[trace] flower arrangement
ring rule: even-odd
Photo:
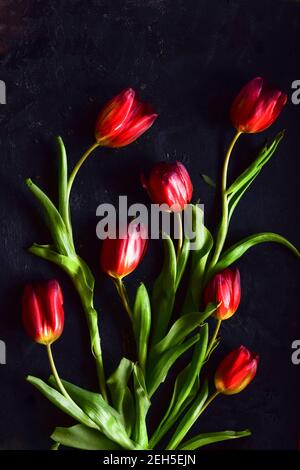
[[[299,258],[299,251],[284,237],[270,232],[251,235],[224,251],[224,247],[232,215],[242,197],[274,153],[283,138],[283,132],[279,133],[270,144],[263,147],[248,168],[229,185],[227,181],[228,166],[233,148],[241,134],[262,132],[276,120],[287,100],[286,94],[269,87],[263,78],[254,78],[241,90],[231,106],[231,119],[236,131],[224,158],[221,180],[221,207],[220,222],[213,236],[203,222],[203,213],[199,206],[192,204],[193,225],[195,234],[193,251],[189,237],[183,235],[183,214],[192,199],[193,187],[188,171],[181,162],[157,164],[141,181],[153,203],[163,205],[165,210],[173,213],[178,225],[179,235],[177,245],[170,236],[164,235],[164,259],[161,271],[151,291],[141,282],[133,300],[129,298],[124,281],[142,261],[147,251],[147,227],[141,226],[134,220],[116,237],[107,237],[102,244],[100,258],[101,270],[111,278],[131,322],[136,351],[136,361],[123,356],[115,371],[107,378],[102,354],[98,314],[94,307],[94,276],[87,264],[78,253],[74,243],[70,204],[71,191],[77,174],[85,160],[98,147],[124,147],[134,141],[151,127],[158,116],[149,105],[140,101],[133,89],[124,90],[103,107],[97,119],[95,129],[95,141],[69,173],[66,151],[62,139],[57,137],[59,163],[58,186],[58,205],[54,204],[38,186],[28,179],[27,186],[42,207],[51,236],[49,245],[33,244],[29,250],[33,254],[60,266],[71,279],[78,294],[87,321],[92,355],[95,361],[99,390],[90,391],[61,379],[54,362],[51,345],[62,336],[64,323],[63,293],[57,281],[25,286],[21,310],[25,329],[33,340],[46,346],[52,374],[47,382],[31,375],[26,379],[57,407],[73,418],[76,424],[67,428],[57,427],[51,437],[54,442],[53,448],[57,449],[60,445],[79,449],[102,450],[126,449],[131,450],[164,448],[170,450],[194,450],[211,443],[248,436],[250,431],[220,431],[198,435],[186,440],[186,435],[200,416],[219,394],[231,395],[241,392],[254,379],[258,365],[258,356],[242,346],[227,354],[217,368],[212,386],[207,375],[205,365],[220,343],[219,333],[223,321],[229,320],[237,311],[241,296],[240,270],[231,266],[252,247],[263,242],[281,243]],[[174,363],[186,352],[190,352],[185,366],[176,377],[167,407],[153,433],[149,433],[147,417],[151,405]],[[189,278],[181,312],[176,318],[173,314],[177,291],[184,275]]]

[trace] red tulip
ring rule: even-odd
[[[102,109],[97,117],[95,132],[96,140],[100,145],[110,147],[122,147],[127,145],[134,141],[145,132],[149,129],[157,117],[157,115],[153,110],[150,105],[141,102],[138,98],[136,93],[133,89],[129,88],[124,90],[107,103]]]
[[[257,77],[252,80],[244,86],[234,101],[231,108],[231,119],[236,129],[241,132],[246,133],[253,133],[260,132],[268,128],[278,117],[287,100],[287,95],[279,90],[271,89],[263,78]]]
[[[251,353],[245,346],[241,346],[227,355],[219,365],[215,374],[215,388],[221,393],[228,395],[239,393],[252,381],[256,373],[259,359],[258,355]]]
[[[204,301],[206,305],[211,302],[217,303],[219,305],[214,313],[215,317],[220,320],[225,320],[231,317],[236,311],[239,305],[241,295],[240,274],[238,269],[230,269],[228,268],[223,271],[215,275],[208,283],[204,292]]]
[[[183,164],[177,161],[173,163],[167,163],[163,162],[154,166],[150,172],[148,179],[145,178],[143,174],[141,177],[142,185],[147,191],[150,197],[155,204],[166,204],[172,212],[177,212],[182,211],[191,200],[192,196],[193,188],[189,174]]]
[[[137,224],[132,222],[120,238],[107,238],[103,240],[100,258],[100,265],[103,272],[114,278],[121,279],[135,270],[141,261],[146,251],[148,241],[146,228],[142,225],[139,230]]]
[[[24,327],[28,334],[35,342],[46,345],[55,342],[61,335],[63,330],[64,324],[63,295],[59,283],[55,280],[53,280],[48,282],[34,286],[29,284],[25,287],[22,300],[22,316]]]

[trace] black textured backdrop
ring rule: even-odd
[[[117,194],[128,194],[130,202],[149,202],[139,183],[139,172],[154,161],[178,159],[184,162],[191,174],[194,185],[194,196],[206,204],[207,223],[213,223],[216,218],[213,190],[203,182],[200,175],[204,173],[216,178],[224,151],[233,133],[228,117],[230,101],[243,83],[257,75],[263,75],[289,93],[289,102],[277,123],[262,135],[242,137],[232,159],[231,176],[235,175],[245,167],[265,139],[284,127],[288,131],[275,156],[259,177],[236,211],[229,237],[230,243],[254,231],[270,230],[283,234],[296,244],[300,243],[299,202],[299,129],[300,107],[291,103],[291,83],[300,77],[299,54],[300,3],[296,1],[137,0],[1,1],[1,40],[0,78],[7,83],[7,105],[0,106],[1,138],[0,176],[1,304],[0,337],[7,344],[7,365],[0,365],[0,449],[48,449],[50,444],[49,435],[55,426],[72,422],[24,381],[28,373],[46,378],[49,372],[45,351],[25,337],[20,320],[20,298],[24,282],[55,277],[62,283],[65,295],[66,325],[63,337],[53,348],[62,377],[90,387],[95,385],[94,367],[90,356],[85,323],[79,303],[69,280],[55,267],[26,253],[26,249],[33,241],[47,243],[49,238],[36,204],[23,181],[29,175],[55,197],[56,159],[53,143],[55,134],[63,135],[71,165],[92,142],[94,121],[100,106],[121,89],[128,86],[136,88],[157,110],[160,116],[151,130],[136,143],[121,150],[99,150],[85,166],[76,182],[72,196],[73,220],[78,250],[91,266],[97,279],[96,305],[101,311],[100,321],[106,369],[111,372],[120,358],[123,332],[128,326],[111,282],[100,274],[98,266],[99,243],[95,235],[97,205],[102,202],[117,202]],[[300,338],[299,317],[299,270],[297,260],[284,248],[272,244],[254,248],[239,263],[243,289],[241,306],[236,316],[222,327],[223,345],[215,355],[214,364],[228,351],[242,343],[259,353],[261,360],[257,377],[248,389],[238,396],[220,398],[196,425],[194,431],[252,428],[252,437],[219,445],[214,448],[255,449],[296,449],[300,432],[299,389],[299,368],[291,363],[291,342]],[[132,290],[141,279],[150,285],[160,266],[161,259],[158,242],[154,242],[141,267],[127,280]],[[167,403],[167,393],[158,401]]]

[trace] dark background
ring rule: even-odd
[[[274,136],[279,129],[286,128],[286,135],[276,154],[244,198],[234,216],[229,237],[230,243],[251,233],[268,230],[280,233],[299,246],[300,230],[298,206],[299,176],[299,129],[300,107],[291,103],[291,83],[300,77],[300,3],[296,1],[150,0],[1,1],[0,12],[0,78],[7,83],[7,104],[0,107],[1,160],[0,165],[1,268],[0,273],[1,299],[0,337],[7,344],[7,365],[0,365],[0,449],[47,449],[50,445],[49,435],[56,425],[66,425],[72,422],[24,381],[28,373],[47,379],[49,372],[45,351],[26,337],[20,321],[20,299],[24,283],[54,277],[62,283],[65,297],[66,325],[63,337],[53,347],[60,374],[65,378],[91,388],[95,386],[94,364],[90,356],[86,326],[78,300],[68,279],[54,266],[27,253],[26,249],[33,241],[46,243],[50,241],[37,206],[23,181],[29,175],[55,198],[56,164],[54,136],[61,133],[66,144],[70,165],[74,164],[86,148],[92,143],[95,118],[102,104],[124,87],[132,86],[159,112],[159,118],[151,130],[137,142],[121,150],[99,149],[85,166],[76,182],[72,196],[74,230],[79,251],[92,268],[97,280],[96,304],[101,312],[100,321],[105,362],[108,373],[117,365],[128,324],[111,282],[100,274],[98,266],[99,243],[95,234],[97,204],[116,201],[119,194],[128,194],[130,202],[150,203],[139,183],[139,172],[155,161],[179,159],[187,166],[194,184],[194,199],[205,203],[207,224],[215,224],[217,212],[213,190],[202,181],[201,172],[217,178],[223,154],[233,132],[228,116],[230,103],[241,86],[254,76],[262,75],[288,93],[289,101],[278,121],[263,134],[242,137],[232,159],[231,178],[246,167],[266,138]],[[214,448],[253,449],[297,449],[300,431],[299,386],[299,368],[291,363],[291,342],[299,337],[299,270],[297,260],[284,248],[274,245],[262,245],[251,250],[238,264],[241,271],[243,292],[239,312],[222,328],[223,344],[214,355],[214,364],[232,348],[243,344],[260,354],[261,361],[256,379],[241,395],[219,398],[194,427],[193,433],[229,429],[252,429],[252,437],[219,445]],[[150,286],[160,267],[161,257],[159,242],[153,242],[143,264],[126,282],[133,290],[141,279]],[[167,392],[153,400],[168,405]]]

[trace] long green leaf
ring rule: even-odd
[[[228,205],[228,224],[229,224],[235,209],[240,200],[244,194],[250,186],[256,177],[256,175],[251,179],[243,186],[238,190],[231,195]]]
[[[176,288],[176,254],[173,242],[169,236],[165,234],[165,238],[163,239],[164,249],[164,261],[162,270],[155,282],[152,294],[152,309],[153,315],[152,319],[153,323],[152,334],[152,344],[156,344],[165,334],[172,314],[175,297]]]
[[[137,349],[138,355],[138,359],[141,367],[144,371],[146,364],[149,338],[151,323],[151,309],[150,302],[147,290],[144,284],[142,282],[137,290],[133,311],[133,328],[136,340]]]
[[[81,424],[70,427],[56,427],[54,431],[51,436],[54,441],[68,447],[85,450],[121,450],[121,447],[114,442],[108,439],[108,438],[98,431],[90,428]]]
[[[135,449],[135,445],[129,438],[124,427],[120,414],[105,401],[99,393],[90,392],[72,384],[66,381],[62,381],[67,391],[71,397],[91,420],[96,423],[102,433],[106,435],[111,440],[118,443],[123,449]],[[52,375],[49,380],[51,384],[55,385],[55,380]]]
[[[114,372],[108,379],[107,382],[110,392],[114,408],[119,412],[122,417],[124,426],[128,434],[130,437],[134,421],[134,403],[132,395],[128,385],[129,380],[133,370],[134,364],[129,360],[123,357],[118,367]]]
[[[270,146],[266,145],[262,148],[257,157],[251,164],[231,185],[226,192],[228,196],[229,196],[238,191],[239,191],[251,181],[252,182],[259,173],[263,167],[270,159],[274,153],[277,147],[283,138],[284,136],[284,131],[281,131],[274,139]]]
[[[48,385],[40,379],[36,377],[32,376],[28,376],[27,381],[37,388],[44,396],[56,406],[67,414],[86,426],[94,428],[99,429],[98,425],[77,405],[64,397],[63,395],[53,388]]]
[[[69,209],[67,193],[68,174],[68,170],[67,157],[65,147],[62,139],[59,135],[56,139],[56,142],[58,150],[58,157],[59,155],[58,164],[58,197],[59,203],[58,205],[61,216],[68,230],[69,228]],[[69,231],[70,237],[72,235]]]
[[[169,443],[166,448],[166,450],[175,450],[181,442],[182,440],[198,418],[207,399],[208,395],[208,387],[206,382],[202,388],[198,396],[188,410],[185,415],[179,423]]]
[[[179,375],[175,383],[173,394],[169,407],[165,415],[158,428],[151,439],[151,448],[156,445],[159,441],[174,424],[179,417],[190,403],[199,387],[199,375],[205,360],[208,342],[208,325],[204,324],[200,332],[200,338],[194,350],[192,361]]]
[[[177,261],[177,268],[175,286],[175,287],[176,292],[178,288],[183,275],[186,267],[190,252],[190,241],[188,237],[185,237],[183,243],[181,251],[179,257]]]
[[[234,182],[228,189],[226,193],[228,197],[228,220],[230,221],[236,207],[238,203],[244,194],[256,178],[262,169],[265,164],[269,161],[283,137],[285,132],[281,131],[275,138],[270,146],[265,145],[261,150],[256,159],[252,163]]]
[[[178,451],[184,451],[195,450],[204,446],[210,444],[227,440],[245,437],[252,435],[250,430],[245,430],[243,431],[229,431],[215,432],[203,434],[200,434],[189,440],[184,443],[178,447]]]
[[[196,312],[187,314],[177,319],[166,336],[154,347],[153,352],[154,357],[156,357],[164,352],[169,349],[179,344],[196,328],[202,325],[204,320],[213,314],[216,309],[215,304],[211,303],[206,307],[205,312]]]
[[[162,355],[155,365],[154,364],[148,372],[147,379],[147,389],[150,398],[153,395],[161,383],[165,380],[170,368],[180,356],[184,353],[199,340],[199,333],[183,343],[168,350]]]
[[[39,202],[41,204],[47,225],[50,231],[55,245],[57,249],[61,254],[66,255],[70,255],[74,254],[74,247],[70,238],[65,224],[60,214],[55,206],[49,198],[38,186],[33,183],[31,179],[27,179],[26,182],[27,186]]]
[[[192,260],[189,278],[189,283],[187,295],[184,304],[182,313],[188,313],[197,311],[199,309],[203,284],[203,278],[208,257],[213,245],[213,239],[211,234],[207,228],[205,227],[203,218],[204,216],[202,208],[194,204],[193,209],[193,217],[192,221],[193,231],[196,235],[195,240],[193,240],[193,247],[191,255]]]
[[[136,411],[135,428],[134,426],[133,437],[134,441],[138,443],[143,448],[148,448],[148,437],[146,419],[147,414],[151,404],[149,397],[147,393],[145,382],[142,370],[138,365],[135,365],[133,370]]]
[[[235,262],[250,248],[258,244],[268,242],[273,242],[281,244],[288,248],[294,254],[298,257],[300,257],[300,254],[296,247],[292,244],[285,238],[275,233],[269,232],[263,232],[265,233],[260,233],[249,236],[240,241],[224,252],[217,264],[209,276],[213,276],[214,274],[223,270]]]

